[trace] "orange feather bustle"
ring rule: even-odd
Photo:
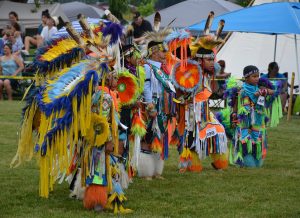
[[[179,85],[187,89],[193,88],[198,82],[199,84],[200,76],[198,71],[198,67],[194,65],[187,65],[184,71],[181,71],[179,67],[177,72],[175,74],[175,79]]]
[[[138,84],[136,80],[134,80],[134,76],[124,72],[122,76],[119,77],[118,82],[118,92],[120,99],[122,105],[126,105],[133,104],[136,100],[138,96]]]
[[[96,205],[100,205],[104,208],[107,202],[107,197],[108,199],[107,192],[107,188],[106,186],[96,185],[91,185],[86,188],[83,201],[84,207],[88,209],[93,209]]]
[[[162,148],[162,143],[161,143],[159,138],[157,137],[159,136],[155,136],[151,144],[151,147],[153,152],[162,153],[163,147]]]
[[[145,123],[142,118],[140,114],[139,116],[139,113],[135,113],[133,117],[132,123],[131,132],[133,135],[140,135],[138,136],[143,137],[146,133],[146,127]]]

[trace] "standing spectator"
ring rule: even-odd
[[[143,18],[140,13],[141,12],[136,12],[134,16],[134,20],[132,23],[132,25],[134,29],[133,34],[134,38],[134,42],[138,44],[142,44],[144,40],[143,34],[148,31],[153,31],[152,26],[150,22],[144,19]]]
[[[56,27],[56,26],[59,22],[58,18],[56,16],[50,17],[50,15],[47,21],[45,28],[44,26],[40,36],[39,34],[36,37],[36,43],[37,47],[38,47],[42,46],[45,42],[51,39],[54,34],[58,31]],[[25,50],[22,50],[22,51],[25,55],[29,55],[30,44],[30,40],[26,40],[25,38]]]
[[[43,29],[47,24],[47,20],[51,18],[48,10],[44,10],[46,11],[42,11],[42,24],[39,25],[38,30],[38,34],[32,37],[30,36],[26,36],[25,39],[25,50],[28,51],[29,51],[30,45],[32,45],[37,46],[37,42],[38,42],[37,38],[41,35]]]
[[[12,54],[12,46],[10,43],[6,43],[4,47],[4,56],[0,57],[0,69],[1,75],[8,76],[15,76],[21,72],[24,68],[24,66],[21,60],[17,57],[13,55]],[[3,78],[5,79],[0,79],[0,100],[4,99],[3,98],[2,95],[3,89],[4,86],[5,88],[8,96],[8,100],[12,100],[12,87],[14,87],[16,82],[15,80],[7,78]]]

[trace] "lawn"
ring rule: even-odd
[[[242,169],[233,166],[224,171],[215,171],[210,165],[210,159],[204,160],[204,170],[200,173],[191,173],[179,174],[177,168],[178,155],[175,148],[171,148],[170,156],[166,163],[164,173],[165,180],[146,181],[136,177],[126,192],[128,199],[126,206],[135,212],[124,217],[300,217],[300,117],[295,116],[290,123],[284,118],[278,128],[269,129],[269,148],[266,161],[262,169]],[[38,196],[39,173],[36,159],[32,160],[15,169],[10,169],[9,164],[17,149],[17,133],[20,121],[22,103],[17,101],[12,102],[0,101],[0,118],[1,122],[0,133],[1,140],[0,145],[0,183],[1,187],[0,198],[0,217],[86,217],[106,217],[115,215],[107,212],[98,214],[84,209],[80,201],[68,199],[68,184],[56,185],[54,192],[50,194],[49,199],[43,199]]]

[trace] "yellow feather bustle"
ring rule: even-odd
[[[62,130],[58,131],[54,134],[51,142],[51,146],[49,146],[50,142],[48,140],[46,141],[47,151],[45,155],[40,158],[40,196],[48,198],[49,194],[49,190],[51,191],[53,190],[53,186],[57,179],[61,174],[67,173],[70,161],[72,157],[71,154],[75,145],[79,142],[79,137],[84,136],[88,133],[87,128],[90,127],[92,114],[91,113],[91,106],[92,84],[93,79],[92,78],[89,84],[88,92],[86,95],[82,95],[81,98],[79,107],[78,108],[77,96],[74,96],[72,100],[73,112],[73,121],[68,129],[66,127]],[[64,116],[65,112],[64,110],[59,110],[61,111],[53,112],[48,118],[42,111],[41,116],[41,124],[39,128],[39,137],[38,144],[41,145],[43,144],[47,133],[54,127],[53,124],[55,119],[60,118]],[[85,170],[85,173],[88,173],[89,169],[88,165]],[[87,159],[89,154],[89,149],[87,149],[86,153]],[[68,145],[71,152],[68,152]],[[80,131],[81,135],[78,134]]]
[[[19,139],[18,148],[17,152],[15,156],[11,162],[10,167],[16,167],[20,165],[24,160],[31,160],[31,159],[33,155],[34,147],[35,143],[33,143],[33,124],[35,115],[37,111],[37,105],[35,102],[29,107],[28,107],[25,113],[24,118],[21,129]]]

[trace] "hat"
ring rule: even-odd
[[[259,71],[257,67],[252,65],[248,65],[250,66],[246,66],[243,70],[243,75],[245,78],[255,73],[259,73]]]
[[[56,27],[59,23],[59,21],[58,17],[54,16],[51,16],[51,18],[54,22],[54,24]]]
[[[134,20],[140,17],[141,16],[140,11],[139,13],[138,11],[134,13],[134,17],[133,18]]]

